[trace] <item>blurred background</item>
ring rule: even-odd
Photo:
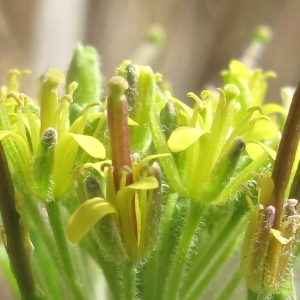
[[[74,46],[78,42],[95,46],[98,50],[101,57],[102,71],[106,80],[114,74],[115,67],[125,59],[132,59],[134,63],[150,64],[155,72],[161,73],[172,85],[173,95],[185,101],[187,92],[192,91],[198,93],[209,84],[217,87],[221,84],[220,71],[228,66],[229,61],[234,58],[242,58],[251,41],[255,30],[259,25],[267,25],[273,30],[273,37],[271,42],[267,44],[258,61],[258,66],[266,70],[274,70],[278,78],[270,80],[270,87],[266,101],[280,101],[280,87],[287,85],[296,85],[300,78],[300,0],[248,0],[240,1],[228,0],[224,1],[216,0],[93,0],[0,0],[0,85],[6,83],[7,71],[13,68],[30,68],[33,73],[22,80],[22,91],[35,96],[35,80],[49,68],[58,67],[66,71]],[[162,44],[154,50],[145,42],[145,34],[152,25],[161,26],[164,31]],[[1,299],[10,299],[1,286]],[[151,53],[146,59],[144,53]]]
[[[256,27],[263,24],[269,26],[273,32],[273,39],[266,47],[258,62],[259,68],[276,71],[278,78],[270,80],[270,88],[267,101],[280,101],[279,89],[284,85],[296,85],[300,77],[300,19],[298,15],[300,8],[300,2],[296,0],[249,0],[239,1],[229,0],[225,1],[211,0],[154,0],[150,1],[142,0],[62,0],[28,0],[24,1],[12,0],[0,0],[0,84],[5,83],[8,68],[31,68],[32,75],[24,79],[23,90],[34,95],[35,79],[49,68],[56,67],[66,70],[74,45],[78,42],[95,46],[100,53],[102,64],[102,71],[106,79],[113,75],[115,67],[124,59],[131,59],[136,63],[146,63],[151,65],[155,72],[159,72],[172,84],[173,94],[184,101],[187,92],[192,91],[197,93],[209,84],[219,86],[221,82],[219,75],[220,70],[226,68],[230,59],[242,57],[251,40]],[[148,28],[154,24],[161,25],[165,32],[165,39],[154,56],[147,61],[142,57],[143,39]]]

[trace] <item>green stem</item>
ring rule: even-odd
[[[182,279],[185,268],[188,255],[193,242],[194,237],[200,221],[203,211],[203,206],[199,203],[193,200],[191,203],[189,214],[188,212],[185,228],[182,234],[178,247],[175,252],[173,260],[169,269],[168,280],[163,297],[164,300],[171,300],[178,299]]]
[[[198,285],[194,286],[192,290],[187,293],[185,299],[191,300],[192,299],[198,299],[202,292],[207,288],[209,283],[215,276],[227,259],[231,253],[232,253],[240,239],[240,234],[236,234],[234,238],[231,240],[229,240],[226,246],[221,248],[222,250],[219,254],[215,259],[214,264],[210,265],[209,269],[206,273],[202,278]]]
[[[156,111],[153,105],[149,113],[150,124],[151,128],[152,136],[152,141],[157,152],[158,153],[171,153],[167,145],[167,143],[159,118],[159,112]],[[168,180],[169,185],[176,191],[181,195],[186,195],[186,190],[185,186],[183,186],[181,178],[174,160],[170,154],[170,157],[160,158],[159,160]]]
[[[204,272],[208,266],[213,260],[219,252],[223,250],[225,244],[231,244],[233,240],[240,237],[240,233],[243,228],[241,220],[244,214],[244,209],[243,211],[239,210],[237,213],[233,213],[231,217],[226,225],[224,223],[224,228],[220,231],[211,245],[201,257],[201,259],[194,263],[192,268],[188,275],[187,279],[183,286],[182,291],[186,291],[181,296],[188,298],[187,296],[200,285],[202,281],[202,277],[199,276],[199,271]],[[237,233],[237,227],[240,228]]]
[[[158,299],[157,293],[163,289],[164,283],[166,278],[164,270],[168,270],[168,263],[171,261],[167,259],[170,257],[169,252],[169,247],[172,247],[173,243],[170,239],[173,236],[169,233],[176,231],[176,226],[172,226],[172,217],[178,196],[177,194],[170,194],[166,201],[166,205],[162,219],[161,230],[159,237],[157,246],[157,250],[152,252],[152,255],[147,261],[145,273],[143,277],[143,292],[142,299],[147,300]]]
[[[108,285],[113,299],[117,300],[121,298],[120,283],[120,275],[119,277],[120,270],[119,266],[113,262],[107,259],[100,249],[99,246],[93,235],[89,235],[89,237],[85,239],[81,242],[81,246],[85,249],[101,269],[105,277],[106,281]]]
[[[132,300],[136,299],[136,288],[135,284],[136,278],[136,268],[135,270],[136,264],[133,262],[129,261],[124,263],[122,273],[122,290],[123,294],[121,299],[125,300],[129,299]]]
[[[36,200],[32,195],[25,195],[24,198],[25,198],[27,214],[30,215],[31,220],[34,220],[33,224],[31,224],[32,229],[36,232],[38,232],[39,236],[38,238],[42,240],[44,244],[54,263],[56,263],[58,260],[59,255],[58,254],[53,237],[52,237],[43,217],[39,208],[37,205]]]
[[[63,226],[62,226],[59,202],[56,200],[45,203],[49,219],[50,224],[53,231],[54,236],[56,243],[60,256],[61,268],[60,270],[63,274],[63,278],[66,285],[72,294],[74,299],[85,299],[77,284],[77,279],[75,275],[74,265],[73,265],[68,246]]]
[[[33,272],[31,257],[32,251],[29,238],[29,232],[27,231],[27,227],[25,223],[24,216],[20,213],[20,209],[22,209],[21,203],[18,202],[13,183],[8,167],[8,164],[2,143],[0,143],[0,167],[1,173],[0,196],[0,209],[5,232],[5,239],[7,254],[8,254],[12,270],[17,281],[22,299],[26,300],[41,299],[37,295],[36,284]]]
[[[236,271],[233,275],[230,280],[222,291],[216,299],[217,300],[228,300],[232,299],[232,294],[236,288],[239,283],[241,279],[241,276],[239,271]]]
[[[87,237],[82,240],[79,244],[83,251],[87,252],[100,268],[103,273],[110,291],[112,298],[116,300],[120,299],[121,295],[120,286],[120,266],[107,258],[99,246],[99,242],[97,242],[97,233],[93,232],[88,234]],[[76,200],[75,198],[66,203],[66,207],[70,215],[76,208]]]
[[[253,178],[253,174],[259,172],[262,167],[265,167],[269,158],[269,153],[268,155],[265,151],[264,153],[254,160],[247,166],[238,173],[234,178],[234,180],[231,180],[222,191],[218,198],[214,203],[217,204],[223,203],[229,199],[231,199],[234,194],[235,196],[240,189],[241,191],[241,183],[244,183]]]

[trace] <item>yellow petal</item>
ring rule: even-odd
[[[112,205],[102,198],[97,197],[88,200],[78,207],[76,211],[71,216],[67,225],[66,232],[69,240],[73,243],[75,243],[81,240],[93,226],[105,216],[112,213],[117,213],[117,212],[113,205]]]
[[[287,112],[286,108],[281,105],[274,103],[268,103],[264,105],[263,106],[263,107],[265,111],[266,115],[274,114],[275,113],[279,113],[285,116],[287,113]]]
[[[99,158],[101,159],[105,158],[106,153],[103,144],[97,139],[91,136],[79,134],[69,133],[68,134],[73,137],[75,141],[79,144],[79,146],[91,156],[95,158]]]
[[[251,158],[253,160],[257,159],[263,152],[267,152],[274,161],[276,157],[276,151],[273,149],[262,143],[256,139],[252,138],[247,138],[246,141],[246,150],[248,154]]]
[[[261,185],[259,195],[259,204],[261,204],[265,207],[267,207],[271,205],[274,206],[274,183],[272,177],[272,173],[268,170],[263,173],[261,180]]]
[[[158,182],[156,178],[152,176],[148,177],[147,177],[140,180],[139,181],[125,187],[126,188],[128,188],[138,190],[149,190],[154,189],[158,187]]]
[[[280,231],[276,230],[272,228],[271,230],[270,228],[270,232],[281,244],[285,245],[289,243],[292,239],[292,237],[288,239],[282,236]]]
[[[200,138],[203,134],[207,132],[206,130],[201,129],[192,127],[182,126],[174,130],[171,135],[167,143],[169,148],[172,152],[178,152],[182,151],[186,149]]]
[[[239,77],[247,78],[251,75],[251,71],[246,65],[241,62],[237,60],[232,60],[230,63],[229,68],[231,73],[235,74],[241,76]]]
[[[137,181],[137,177],[140,171],[146,164],[148,162],[151,160],[155,160],[153,159],[164,157],[171,156],[171,154],[169,153],[163,153],[165,154],[161,154],[151,155],[147,156],[140,161],[134,166],[133,171],[133,176],[135,181]]]
[[[133,126],[138,126],[140,125],[133,120],[134,119],[128,118],[128,119],[128,125]]]

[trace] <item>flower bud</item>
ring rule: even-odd
[[[100,94],[101,79],[99,58],[97,52],[93,47],[87,46],[77,45],[74,52],[67,74],[66,79],[67,87],[71,82],[75,81],[78,83],[78,87],[73,95],[73,102],[70,107],[70,119],[71,123],[80,116],[83,108],[90,103],[99,100]]]
[[[199,201],[203,203],[210,203],[216,200],[218,196],[222,191],[221,186],[225,186],[227,184],[236,168],[242,152],[245,148],[245,143],[242,137],[236,137],[232,142],[230,148],[219,158],[209,176],[207,183],[204,184],[203,188],[198,197]]]
[[[166,140],[168,140],[172,132],[176,129],[177,125],[177,118],[175,108],[173,102],[169,101],[167,101],[165,106],[164,107],[161,111],[160,116],[160,123],[162,124],[163,130]]]
[[[265,295],[272,293],[280,286],[289,268],[289,263],[292,255],[297,225],[297,220],[299,217],[296,213],[295,206],[298,202],[289,198],[284,205],[283,214],[280,220],[280,225],[278,229],[274,229],[275,217],[277,211],[273,205],[269,205],[274,199],[274,187],[270,172],[266,172],[262,178],[261,189],[259,193],[259,204],[256,208],[252,207],[252,215],[248,227],[246,231],[242,248],[241,259],[241,271],[246,281],[248,288],[255,293]]]
[[[35,192],[38,197],[42,200],[50,200],[53,188],[52,173],[54,161],[55,147],[57,140],[57,134],[56,130],[52,128],[47,128],[44,132],[41,138],[40,144],[37,151],[34,162],[34,182]]]

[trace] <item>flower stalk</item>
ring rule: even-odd
[[[2,143],[0,143],[0,168],[2,176],[0,187],[0,207],[4,228],[4,233],[6,249],[10,260],[12,271],[17,281],[22,299],[27,300],[37,300],[43,298],[43,294],[39,289],[33,273],[32,264],[32,253],[33,251],[26,222],[24,218],[23,212],[22,196],[15,191],[11,175],[9,170],[5,152]]]

